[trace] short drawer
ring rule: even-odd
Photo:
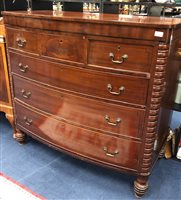
[[[6,31],[7,36],[8,40],[8,47],[27,52],[30,52],[35,54],[39,54],[38,45],[38,34],[34,32],[23,30],[25,29],[19,29],[7,28]]]
[[[33,81],[28,81],[16,76],[13,76],[15,98],[19,99],[27,104],[39,109],[50,114],[54,115],[58,118],[68,121],[71,123],[86,127],[92,129],[99,130],[105,132],[112,133],[118,135],[123,135],[129,137],[137,138],[141,139],[142,132],[142,128],[141,124],[143,123],[145,111],[144,110],[115,105],[85,98],[78,96],[56,91],[51,89],[32,82]]]
[[[21,129],[25,130],[33,135],[49,144],[59,148],[86,158],[105,163],[109,165],[117,166],[119,168],[128,168],[134,170],[138,170],[138,164],[140,148],[140,143],[130,140],[114,137],[109,135],[103,134],[85,129],[66,123],[60,121],[29,109],[17,103],[15,105],[16,115],[16,119],[17,127]]]
[[[154,48],[150,44],[150,46],[146,45],[142,45],[139,43],[127,43],[122,40],[121,42],[105,41],[100,41],[91,39],[89,40],[88,55],[88,65],[91,66],[104,68],[116,70],[128,70],[132,71],[145,72],[149,73],[153,58],[152,57]]]
[[[125,75],[105,73],[92,70],[84,69],[76,67],[72,67],[52,62],[50,62],[39,59],[32,58],[28,56],[23,56],[16,54],[10,52],[10,59],[12,70],[13,72],[35,80],[61,89],[86,95],[111,101],[118,102],[128,102],[128,103],[144,105],[146,104],[147,92],[149,80]]]
[[[81,35],[77,35],[65,34],[61,33],[57,35],[55,34],[40,34],[41,51],[41,55],[46,57],[60,59],[61,61],[68,62],[80,63],[84,63],[86,49],[85,51],[85,40],[83,36]]]

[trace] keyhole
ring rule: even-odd
[[[120,44],[117,48],[117,49],[119,52],[121,48]]]
[[[61,41],[60,39],[59,44],[62,45],[63,43],[62,39]]]

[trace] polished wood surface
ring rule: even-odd
[[[85,39],[83,35],[67,34],[60,33],[58,34],[40,34],[39,37],[40,37],[39,40],[41,45],[40,50],[41,48],[41,55],[43,56],[55,58],[63,60],[66,60],[70,62],[79,63],[84,63],[84,60],[85,56],[84,56],[86,49]]]
[[[180,65],[181,31],[181,19],[176,19],[136,16],[131,16],[62,12],[55,16],[51,11],[35,11],[31,13],[21,12],[3,12],[6,26],[8,52],[15,107],[16,121],[16,137],[19,142],[23,142],[25,133],[53,147],[94,163],[120,170],[137,176],[134,186],[136,196],[141,197],[148,188],[148,179],[153,166],[164,146],[167,136],[176,89],[176,80],[181,69]]]
[[[0,86],[0,92],[1,90],[0,95],[1,93],[0,97],[0,101],[7,103],[9,103],[8,94],[8,92],[6,84],[6,78],[4,69],[3,54],[2,49],[3,51],[4,45],[2,44],[0,44],[0,56],[1,54],[0,59],[0,69],[1,73]]]
[[[140,143],[129,140],[124,140],[123,138],[119,138],[95,132],[72,125],[68,123],[63,122],[31,110],[20,105],[21,104],[16,103],[15,106],[17,114],[17,124],[18,128],[24,127],[23,130],[27,129],[32,134],[46,141],[46,143],[49,143],[68,151],[97,161],[101,160],[102,163],[106,162],[109,165],[113,165],[117,168],[126,168],[134,171],[138,169],[138,157],[140,149]]]
[[[49,89],[36,83],[32,83],[32,81],[26,80],[17,76],[13,76],[15,96],[18,100],[47,113],[54,115],[58,119],[66,121],[72,124],[74,124],[98,131],[110,133],[117,136],[121,135],[122,136],[133,138],[136,140],[141,140],[142,133],[141,124],[145,113],[143,109],[137,109],[121,106],[117,106],[113,104],[104,103],[96,100],[92,100],[88,98],[83,98],[79,96],[69,94],[64,92],[60,92],[56,90]],[[110,118],[111,125],[107,119],[106,121],[106,115]],[[47,94],[49,96],[50,100],[46,98]],[[119,118],[121,120],[116,123]]]
[[[136,24],[140,26],[138,27],[148,27],[169,28],[176,28],[181,26],[180,23],[180,19],[178,18],[151,17],[126,15],[109,14],[97,13],[88,13],[82,12],[84,13],[78,12],[65,12],[63,11],[56,15],[54,15],[53,11],[31,11],[33,12],[19,11],[21,12],[16,11],[16,13],[14,16],[14,12],[10,12],[6,11],[1,13],[3,14],[3,15],[16,17],[20,17],[36,19],[50,19],[69,21],[78,22],[80,21],[84,23],[88,23],[87,22],[96,24],[97,23],[105,23],[118,24],[122,24],[126,23],[133,26]]]
[[[5,30],[4,23],[2,18],[0,18],[0,35],[4,37],[5,35]]]
[[[11,29],[7,31],[7,35],[8,41],[10,47],[15,48],[21,51],[22,50],[36,54],[38,54],[38,39],[37,34],[32,31],[26,31],[22,30],[20,31],[16,29]]]
[[[13,126],[14,121],[13,116],[12,106],[10,90],[10,85],[7,64],[6,52],[5,47],[5,32],[3,22],[4,21],[0,20],[0,111],[4,112],[6,117]]]
[[[87,34],[101,36],[99,35],[111,37],[109,36],[116,37],[142,39],[158,41],[165,41],[169,39],[171,34],[171,28],[176,28],[180,26],[180,19],[172,18],[173,19],[152,17],[136,16],[113,15],[107,14],[92,14],[72,12],[63,12],[58,15],[53,15],[53,11],[33,11],[32,13],[22,12],[16,12],[16,16],[13,12],[9,12],[5,11],[7,12],[2,12],[5,17],[4,22],[9,24],[15,26],[30,28],[42,29],[42,26],[45,30],[49,30],[60,31],[70,33],[79,33],[87,35]],[[155,30],[163,33],[162,37],[155,35]],[[54,20],[53,24],[48,20]],[[111,28],[110,30],[109,24],[111,24]]]
[[[134,106],[141,106],[146,104],[146,99],[148,84],[148,80],[146,79],[128,76],[126,75],[113,74],[85,69],[68,66],[50,62],[38,59],[18,55],[9,53],[12,61],[13,59],[12,68],[13,72],[31,79],[42,82],[47,85],[53,86],[62,90],[70,91],[84,95],[92,96],[100,99],[104,99],[107,101],[113,101],[118,103],[121,101],[127,103],[131,103],[136,105]],[[112,91],[119,93],[119,89],[122,85],[125,89],[118,95],[112,94],[108,89],[109,83],[112,87]],[[23,73],[21,64],[29,67]]]

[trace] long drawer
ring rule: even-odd
[[[78,127],[68,124],[34,111],[23,106],[15,102],[16,118],[17,127],[24,130],[27,130],[36,137],[46,142],[62,149],[67,150],[78,155],[102,162],[115,166],[119,167],[120,164],[124,168],[128,168],[134,170],[138,170],[138,157],[140,149],[140,143],[107,135],[92,131],[91,131]]]
[[[29,105],[56,116],[76,124],[87,127],[106,132],[114,133],[127,136],[141,139],[142,131],[141,123],[143,122],[145,111],[140,109],[126,107],[102,102],[65,93],[50,89],[50,88],[42,86],[31,81],[28,81],[24,79],[14,75],[13,77],[15,97]]]
[[[10,52],[10,60],[14,62],[11,63],[12,71],[15,73],[25,77],[30,78],[43,83],[49,85],[65,90],[74,92],[107,100],[117,102],[128,102],[128,103],[144,105],[146,104],[147,94],[149,80],[146,79],[123,75],[100,72],[92,70],[84,69],[63,65],[57,63],[45,61],[40,59],[34,58],[28,56],[24,56]]]

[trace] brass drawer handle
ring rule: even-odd
[[[120,92],[113,92],[112,90],[113,88],[111,84],[109,84],[108,83],[107,88],[109,92],[110,93],[114,95],[120,95],[125,89],[125,87],[124,86],[120,86],[119,91]]]
[[[28,118],[25,116],[24,115],[24,120],[25,124],[27,124],[29,126],[32,124],[33,120]]]
[[[177,57],[181,57],[181,48],[178,48],[175,54]]]
[[[20,71],[24,73],[26,73],[29,67],[28,66],[28,65],[23,66],[22,63],[18,63],[20,64],[18,66]]]
[[[26,40],[21,38],[17,38],[16,41],[17,45],[20,47],[24,47],[26,44]]]
[[[109,125],[116,126],[120,123],[121,123],[122,119],[121,121],[121,118],[117,118],[115,122],[111,122],[110,119],[110,118],[107,114],[105,117],[105,120]]]
[[[119,151],[117,150],[114,152],[109,152],[107,148],[108,147],[103,147],[103,149],[105,153],[108,157],[115,157],[118,153],[119,155]]]
[[[111,52],[109,53],[109,57],[110,57],[112,62],[117,64],[121,64],[126,60],[128,59],[128,55],[126,54],[123,55],[120,60],[113,60],[115,59],[115,55]]]
[[[31,92],[26,92],[23,88],[21,91],[23,97],[27,99],[31,97]]]

